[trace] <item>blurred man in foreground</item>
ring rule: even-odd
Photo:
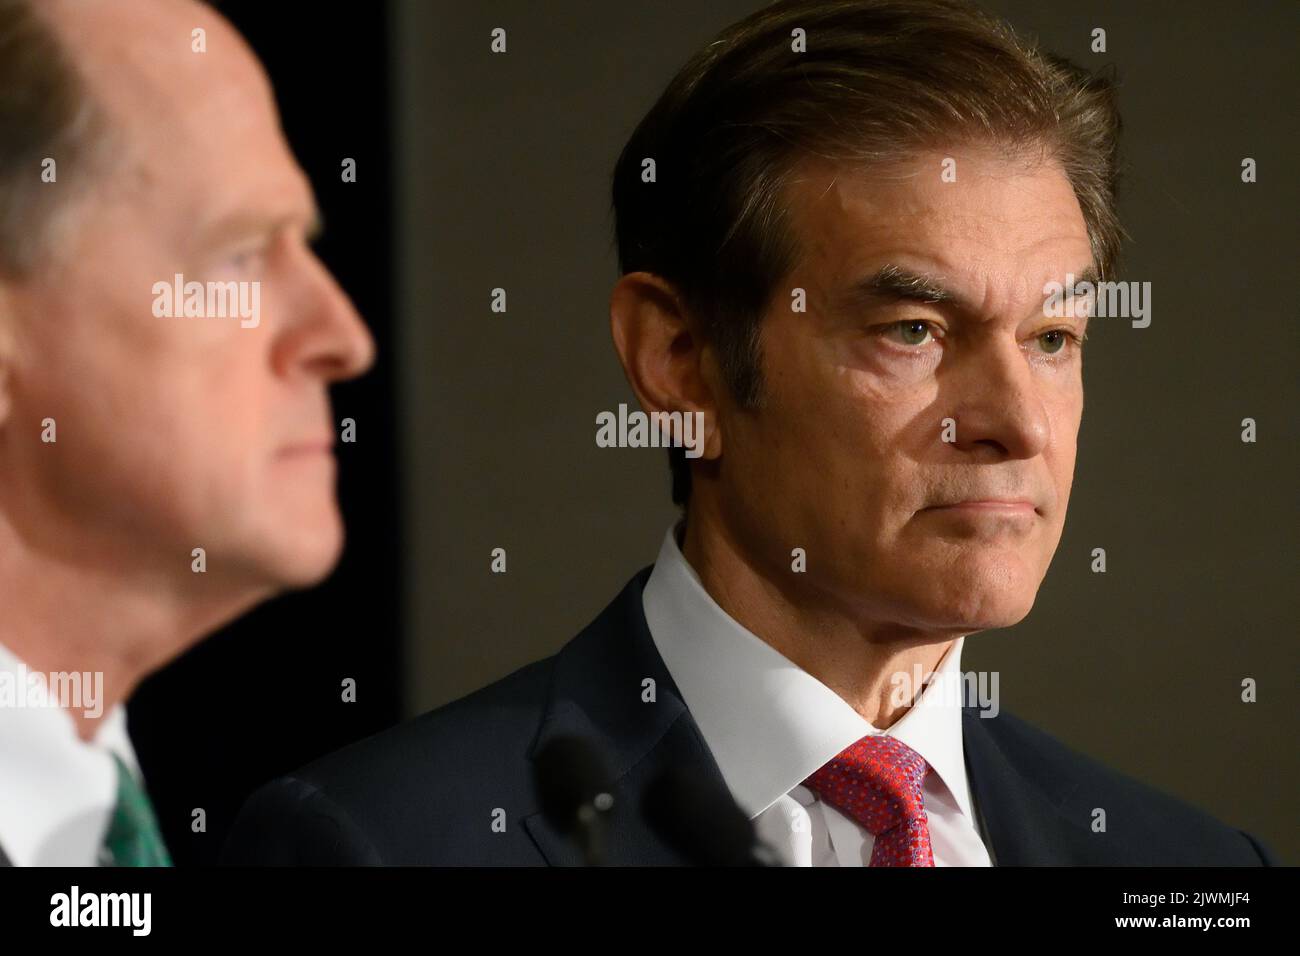
[[[126,733],[124,703],[143,678],[225,623],[279,591],[316,584],[334,567],[342,549],[328,384],[361,374],[373,360],[373,341],[353,307],[308,246],[317,220],[311,187],[285,144],[265,72],[237,33],[211,8],[188,0],[0,0],[0,626],[0,860],[19,865],[163,865],[169,861]]]

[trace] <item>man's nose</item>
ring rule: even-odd
[[[319,259],[307,247],[296,252],[293,273],[284,307],[290,312],[289,321],[284,324],[276,362],[282,374],[310,374],[329,382],[343,381],[359,376],[371,367],[375,358],[376,347],[372,335],[348,297]]]
[[[1011,341],[984,342],[979,352],[971,356],[961,371],[955,394],[957,401],[951,413],[956,421],[954,444],[964,451],[995,447],[1001,457],[1028,459],[1040,454],[1051,438],[1050,421],[1034,371],[1019,345]]]

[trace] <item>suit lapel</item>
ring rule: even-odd
[[[639,802],[646,785],[667,766],[677,766],[726,790],[722,775],[653,642],[642,609],[642,591],[652,568],[641,570],[603,613],[557,655],[551,694],[539,732],[529,752],[530,760],[553,736],[570,735],[586,739],[601,750],[614,780],[615,807],[608,814],[604,857],[607,865],[679,865],[686,862],[643,822]],[[528,815],[522,822],[550,865],[582,865],[581,853],[571,839],[555,830],[539,811]],[[652,681],[654,701],[648,701],[647,681]]]
[[[641,598],[651,567],[639,572],[598,618],[559,652],[544,717],[529,753],[530,760],[553,736],[572,735],[589,741],[602,751],[614,781],[615,805],[607,820],[605,862],[609,865],[678,865],[686,862],[643,822],[639,802],[645,787],[664,767],[678,766],[724,790],[726,782],[655,646],[644,617]],[[976,707],[963,707],[963,745],[973,798],[996,866],[1076,865],[1098,862],[1085,817],[1067,816],[1062,807],[1079,786],[1076,780],[1054,779],[1016,737],[1002,731],[1001,717],[983,718]],[[540,812],[531,812],[522,823],[549,864],[582,866],[581,852],[571,839],[555,830]],[[643,700],[647,680],[653,682],[654,702]]]
[[[976,707],[963,707],[963,737],[967,768],[976,807],[984,823],[986,839],[997,866],[1053,866],[1086,864],[1093,848],[1088,842],[1087,821],[1068,818],[1062,808],[1079,784],[1068,780],[1042,780],[1040,775],[1028,776],[1034,756],[1010,745],[1006,737],[997,734],[999,717],[981,718]]]

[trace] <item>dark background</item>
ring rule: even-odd
[[[280,99],[290,140],[316,186],[328,227],[320,252],[369,321],[380,350],[375,372],[336,392],[336,418],[357,418],[359,443],[340,447],[342,495],[350,542],[341,567],[323,588],[275,601],[206,643],[150,682],[130,705],[132,734],[178,863],[211,862],[238,803],[259,783],[353,739],[458,697],[558,648],[597,613],[636,570],[651,562],[674,513],[661,451],[595,447],[595,414],[633,401],[609,341],[608,296],[617,275],[608,206],[609,175],[622,144],[678,68],[722,27],[761,6],[757,0],[396,1],[332,6],[227,1],[221,5],[265,60]],[[1083,66],[1117,70],[1125,129],[1120,215],[1130,234],[1117,279],[1153,283],[1151,328],[1094,322],[1084,371],[1086,401],[1070,510],[1061,544],[1030,616],[1014,627],[971,636],[962,669],[998,671],[1003,705],[1085,753],[1262,837],[1290,863],[1300,859],[1296,812],[1297,757],[1295,532],[1300,340],[1291,285],[1297,241],[1295,41],[1300,3],[1266,0],[1227,5],[1209,0],[988,0],[984,6]],[[358,158],[359,183],[338,183],[341,157]],[[502,286],[510,298],[505,316],[489,311],[490,290]],[[492,548],[507,548],[509,573],[489,573]],[[340,703],[340,680],[358,679],[359,703]],[[493,27],[508,29],[508,53],[488,52]],[[192,808],[208,810],[208,833],[189,833]],[[1240,160],[1257,159],[1259,182],[1240,183]],[[1257,419],[1258,443],[1239,441],[1242,418]],[[1107,574],[1089,571],[1093,547],[1107,549]],[[1242,679],[1258,681],[1259,703],[1240,702]],[[1089,51],[1092,28],[1107,30],[1108,52]]]

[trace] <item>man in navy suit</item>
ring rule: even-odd
[[[1252,836],[1102,766],[965,690],[959,661],[966,635],[1019,622],[1030,610],[1064,528],[1083,404],[1082,345],[1092,310],[1092,284],[1112,274],[1121,234],[1114,212],[1117,118],[1111,87],[1029,47],[966,4],[944,0],[851,3],[779,2],[734,25],[683,68],[631,137],[614,171],[614,203],[622,275],[610,300],[614,345],[643,410],[703,423],[691,455],[672,451],[673,493],[685,516],[665,534],[655,565],[638,573],[599,618],[559,652],[467,697],[270,784],[251,799],[230,839],[228,860],[289,863],[580,864],[583,852],[544,815],[534,779],[537,757],[553,739],[578,736],[603,753],[611,779],[603,863],[677,864],[697,857],[641,814],[642,794],[670,769],[732,798],[772,854],[789,865],[1257,865],[1274,859]]]

